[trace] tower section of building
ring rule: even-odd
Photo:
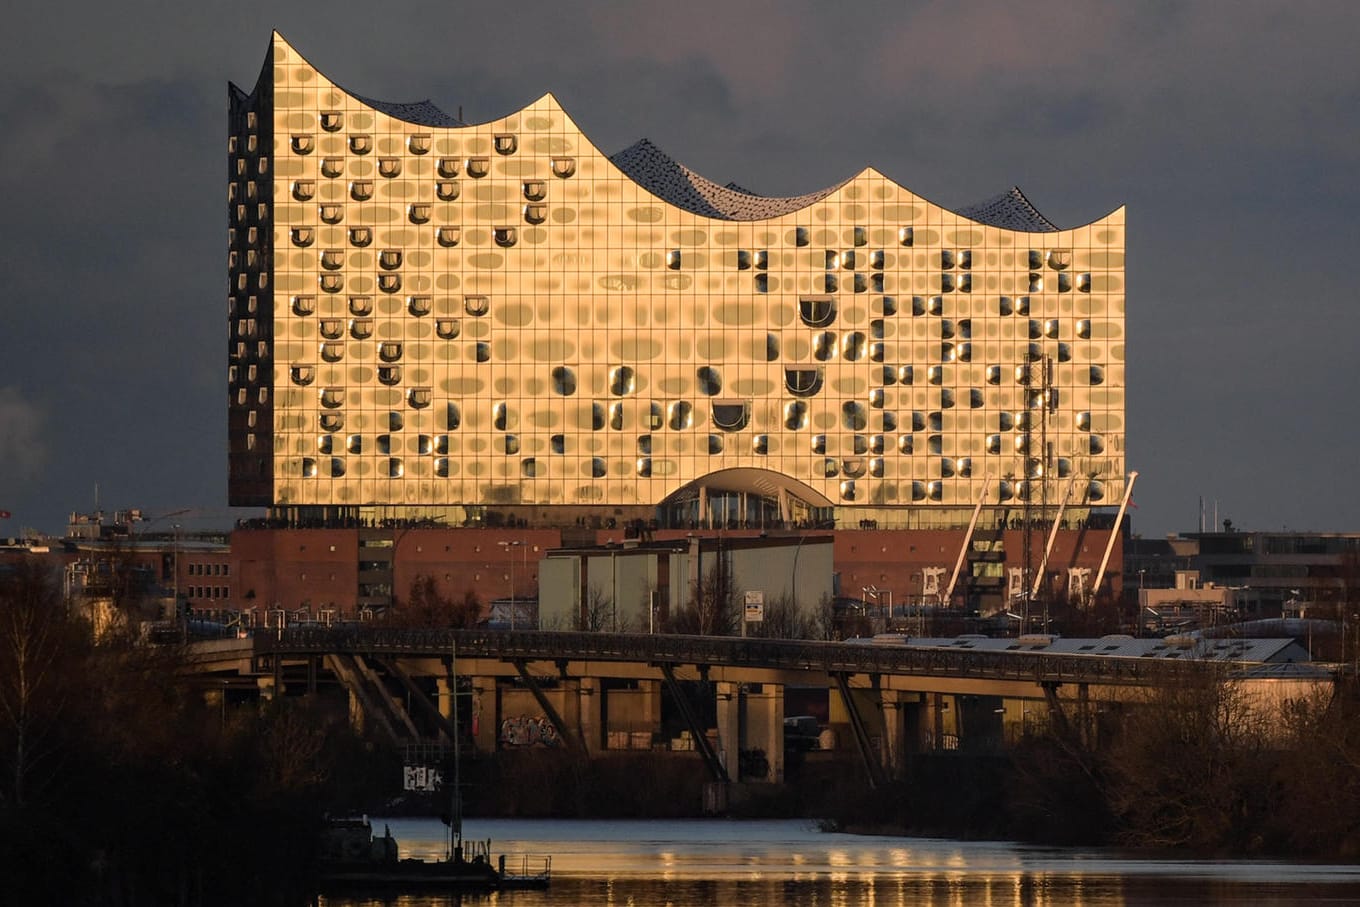
[[[917,527],[961,525],[977,501],[1004,508],[1063,503],[1073,511],[1116,501],[1124,490],[1124,210],[1077,229],[1057,230],[1015,190],[963,212],[946,211],[869,168],[831,188],[797,198],[767,198],[705,180],[644,141],[610,158],[595,148],[550,95],[498,120],[466,126],[427,104],[392,105],[361,98],[334,85],[277,35],[254,92],[231,91],[230,489],[232,504],[356,513],[368,508],[508,509],[541,521],[586,510],[629,516],[662,513],[670,523],[800,523]]]

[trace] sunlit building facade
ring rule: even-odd
[[[963,527],[980,499],[989,510],[1059,506],[1075,522],[1095,506],[1118,504],[1125,487],[1124,210],[1079,228],[1057,229],[1016,190],[959,211],[946,210],[870,168],[837,185],[796,198],[770,198],[699,177],[644,140],[610,157],[595,148],[550,94],[499,119],[468,125],[428,104],[389,104],[361,98],[335,85],[276,34],[254,91],[231,88],[229,149],[230,263],[230,502],[304,516],[433,515],[446,525],[479,524],[493,511],[516,526],[569,525],[592,513],[677,526]]]

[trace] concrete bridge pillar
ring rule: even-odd
[[[598,679],[583,677],[570,682],[576,689],[576,706],[579,719],[579,728],[587,754],[594,755],[604,748],[605,736],[603,702],[604,692]]]
[[[716,706],[717,744],[718,757],[731,780],[736,781],[739,775],[739,752],[741,748],[741,717],[742,695],[739,683],[719,681],[716,685]]]
[[[889,777],[897,777],[904,765],[905,736],[907,710],[917,697],[913,694],[894,690],[883,690],[881,694],[882,700],[882,717],[884,726],[881,742],[880,759]]]
[[[256,680],[259,696],[262,701],[271,701],[279,692],[274,676],[259,676]]]
[[[466,706],[468,713],[465,717],[471,734],[479,752],[494,752],[497,747],[499,731],[499,701],[496,677],[472,677],[471,682],[471,695],[459,703],[460,710]],[[443,692],[441,688],[440,712],[444,711]]]
[[[742,712],[744,720],[744,749],[764,752],[765,777],[759,777],[760,759],[752,758],[751,764],[755,771],[749,778],[753,781],[766,781],[780,784],[784,779],[784,686],[779,684],[765,683],[760,685],[760,692],[747,692],[744,697]]]

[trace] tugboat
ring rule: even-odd
[[[547,888],[551,878],[551,856],[516,855],[517,866],[507,867],[507,855],[501,854],[492,865],[491,840],[466,842],[463,836],[459,745],[458,696],[453,696],[453,778],[450,813],[445,820],[449,828],[445,859],[432,861],[400,858],[398,843],[385,826],[382,838],[375,836],[368,817],[328,819],[321,850],[320,881],[321,891],[331,893],[372,890],[401,891],[455,890],[464,891]],[[456,652],[452,653],[452,673],[456,678]]]

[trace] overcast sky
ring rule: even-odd
[[[0,330],[0,511],[0,537],[31,527],[60,532],[68,511],[93,509],[96,484],[105,510],[128,507],[223,525],[238,514],[226,509],[226,82],[254,86],[273,27],[336,82],[362,95],[396,101],[427,98],[474,123],[505,115],[549,90],[607,154],[645,136],[705,176],[775,196],[808,193],[871,165],[924,197],[955,209],[1017,185],[1059,227],[1077,226],[1128,205],[1128,468],[1138,470],[1133,529],[1146,536],[1198,529],[1199,500],[1242,529],[1360,531],[1358,380],[1360,376],[1360,64],[1360,4],[1348,2],[889,2],[477,3],[126,2],[32,3],[8,14],[0,63],[0,171],[4,322]]]

